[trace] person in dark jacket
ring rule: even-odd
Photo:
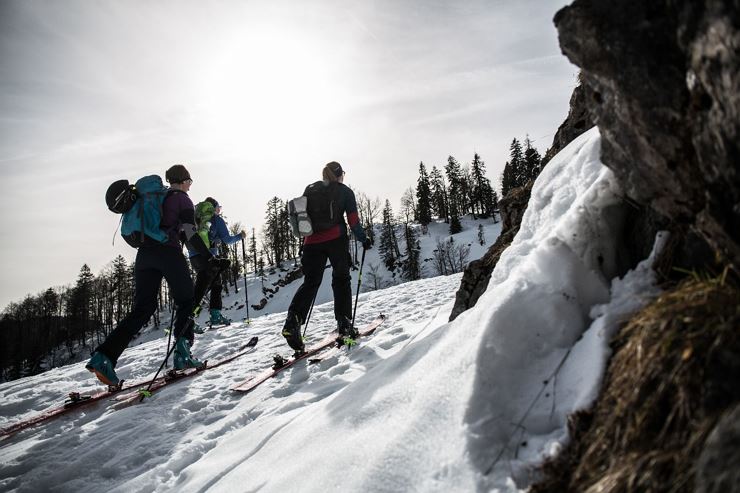
[[[220,272],[214,272],[210,267],[207,260],[195,250],[189,248],[189,258],[192,266],[196,273],[195,291],[197,299],[200,293],[201,298],[210,285],[210,321],[211,325],[222,324],[230,325],[231,321],[220,312],[223,308],[221,293],[223,289]],[[204,200],[214,206],[214,214],[211,219],[208,234],[210,246],[210,252],[217,257],[220,244],[231,245],[245,238],[247,233],[243,231],[235,235],[230,235],[225,222],[221,215],[222,207],[214,198],[209,197]],[[199,307],[195,307],[195,311],[199,311]]]
[[[165,176],[171,187],[162,205],[161,229],[168,233],[167,243],[160,243],[147,237],[137,253],[135,264],[135,285],[134,308],[96,349],[85,368],[94,373],[102,383],[113,386],[119,385],[120,380],[114,370],[119,357],[143,325],[150,319],[157,307],[157,298],[162,278],[167,281],[173,299],[177,307],[174,324],[175,347],[174,352],[174,369],[181,369],[201,366],[201,362],[192,356],[190,349],[191,339],[187,335],[192,329],[192,320],[190,316],[194,302],[193,284],[182,249],[181,238],[210,261],[222,261],[212,255],[196,232],[193,204],[187,193],[192,185],[192,180],[185,166],[177,164],[169,168]]]
[[[334,298],[334,312],[340,337],[356,338],[358,332],[352,325],[352,299],[350,269],[349,238],[345,216],[354,235],[363,245],[366,250],[373,246],[360,224],[355,196],[352,190],[344,184],[344,171],[339,163],[333,161],[325,165],[322,172],[323,179],[308,186],[304,193],[308,200],[308,213],[315,233],[304,238],[303,249],[301,258],[304,281],[293,297],[282,332],[291,348],[300,354],[305,350],[301,334],[301,326],[305,321],[309,310],[322,281],[325,265],[328,258],[332,268],[332,286]]]

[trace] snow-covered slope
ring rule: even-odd
[[[381,311],[390,317],[378,332],[357,347],[316,365],[299,364],[246,396],[229,393],[228,386],[270,365],[270,354],[288,350],[277,333],[283,313],[254,318],[251,326],[240,324],[207,332],[196,342],[195,355],[211,358],[224,354],[255,334],[262,338],[257,351],[231,364],[164,388],[145,403],[117,410],[109,402],[78,411],[0,442],[0,489],[14,491],[463,491],[514,490],[529,483],[531,468],[567,441],[566,414],[588,405],[597,393],[608,351],[608,339],[620,320],[656,294],[648,260],[621,280],[613,279],[621,213],[620,194],[611,173],[598,161],[599,135],[595,129],[581,136],[550,162],[537,181],[520,232],[497,265],[488,288],[476,306],[450,323],[446,322],[461,275],[428,279],[360,295],[359,319],[366,323]],[[66,391],[91,389],[95,384],[80,363],[0,386],[2,425],[32,414],[56,402]],[[163,356],[162,341],[153,341],[124,352],[120,373],[128,378],[150,374]],[[316,307],[309,336],[319,338],[334,324],[330,302]]]
[[[413,226],[417,233],[420,246],[420,261],[422,278],[429,278],[439,275],[433,265],[433,256],[438,240],[445,241],[452,237],[456,244],[470,246],[468,262],[482,257],[501,232],[501,222],[494,223],[493,219],[473,219],[465,217],[460,220],[464,230],[454,235],[449,235],[449,225],[440,220],[429,225],[427,234],[422,234],[418,225]],[[259,310],[251,309],[249,315],[253,318],[258,316],[286,311],[295,292],[302,283],[302,278],[283,287],[277,286],[277,281],[286,277],[287,273],[274,270],[272,274],[267,274],[263,286],[278,292],[265,296],[262,291],[263,282],[251,272],[247,277],[249,305],[256,305],[264,296],[268,299],[264,308]],[[363,272],[362,293],[374,290],[376,284],[381,288],[397,285],[404,282],[399,267],[392,273],[385,267],[377,247],[367,251]],[[224,298],[225,315],[235,320],[242,320],[247,316],[244,290]],[[327,269],[316,299],[316,304],[326,303],[333,299],[331,284],[331,270]],[[359,270],[351,270],[353,294],[357,285]],[[478,239],[478,226],[483,228],[485,244],[481,245]],[[293,261],[288,261],[283,264],[286,271],[293,270]],[[208,317],[207,311],[203,311],[198,322],[204,323]],[[401,251],[405,253],[400,230],[398,236]],[[238,281],[238,288],[242,290],[243,282]],[[371,271],[375,271],[375,280]]]

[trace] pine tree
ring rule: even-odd
[[[450,226],[449,231],[451,235],[461,232],[463,228],[462,227],[459,216],[454,212],[451,213]]]
[[[248,249],[248,253],[252,261],[254,272],[257,273],[258,269],[258,251],[256,241],[255,228],[252,228],[252,233]]]
[[[462,213],[462,172],[459,165],[453,156],[449,156],[445,170],[449,186],[448,192],[449,202],[450,235],[462,231],[462,227],[460,221],[460,216]]]
[[[453,156],[449,156],[447,164],[445,167],[445,172],[449,186],[448,190],[450,217],[452,219],[453,210],[457,216],[462,213],[462,171],[459,164]]]
[[[428,176],[423,162],[420,162],[419,169],[419,177],[417,181],[416,195],[417,201],[417,215],[416,220],[421,224],[425,232],[427,227],[431,222],[432,218],[432,195],[429,176]]]
[[[460,176],[459,211],[462,216],[472,213],[475,217],[475,206],[473,196],[475,187],[473,181],[471,171],[467,165],[462,167]]]
[[[498,196],[496,192],[489,183],[486,189],[484,198],[484,202],[486,214],[494,219],[494,223],[497,222],[496,214],[498,211]]]
[[[524,167],[522,145],[515,137],[510,145],[510,160],[512,183],[512,188],[520,187],[526,183],[526,177]]]
[[[415,234],[410,225],[406,222],[405,229],[405,237],[406,257],[403,263],[403,278],[408,281],[413,281],[421,278],[421,272],[419,260],[420,254],[420,246]]]
[[[511,163],[507,161],[503,170],[501,178],[501,193],[502,197],[506,197],[508,194],[515,186],[514,174]]]
[[[129,273],[127,263],[124,256],[118,255],[114,260],[112,264],[113,272],[113,280],[116,296],[114,318],[117,324],[130,312],[133,301],[133,292],[129,277]]]
[[[542,158],[536,148],[533,147],[527,134],[524,144],[523,166],[523,171],[522,173],[526,180],[525,183],[536,178],[539,174],[541,167],[541,162]]]
[[[72,318],[72,332],[77,338],[81,345],[86,345],[86,337],[90,329],[91,307],[91,297],[93,286],[94,277],[88,265],[84,264],[81,268],[74,289],[73,287],[72,296],[70,304],[70,310]]]
[[[279,266],[282,260],[287,257],[285,253],[287,249],[286,246],[287,240],[286,221],[282,221],[281,213],[285,208],[283,201],[278,197],[273,197],[268,201],[265,219],[266,222],[263,228],[264,245],[268,259],[274,261],[274,265]]]
[[[487,200],[492,190],[490,182],[485,175],[485,163],[481,160],[479,155],[475,152],[473,161],[471,164],[471,175],[473,190],[473,204],[474,214],[476,207],[483,219],[493,214],[488,206]]]
[[[430,181],[432,192],[432,206],[438,218],[443,219],[447,222],[449,222],[448,198],[447,190],[444,178],[439,170],[434,165],[430,174]]]
[[[378,247],[380,254],[387,269],[391,272],[395,270],[397,258],[396,252],[395,225],[395,221],[390,203],[387,199],[382,213],[383,217],[382,230],[380,238],[380,242]]]

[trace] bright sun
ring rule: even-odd
[[[255,151],[255,147],[269,149],[273,152],[288,140],[293,142],[311,138],[322,126],[340,113],[346,101],[341,85],[332,74],[338,72],[329,58],[317,43],[293,36],[286,30],[266,29],[252,30],[224,44],[222,52],[214,57],[213,64],[205,76],[208,83],[203,86],[206,140],[224,150],[236,151],[245,147]]]

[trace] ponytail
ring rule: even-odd
[[[327,163],[323,169],[322,174],[323,179],[330,182],[337,182],[344,172],[341,166],[338,162],[334,161]]]

